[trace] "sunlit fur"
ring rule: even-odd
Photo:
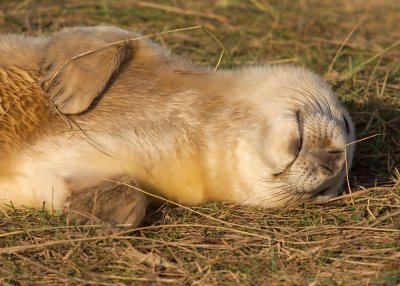
[[[157,193],[178,202],[191,205],[213,200],[218,200],[271,207],[284,206],[312,200],[320,202],[337,195],[345,175],[345,148],[355,137],[351,119],[329,86],[319,77],[305,68],[286,65],[246,67],[235,70],[222,70],[214,73],[208,69],[196,67],[168,53],[149,40],[128,42],[71,62],[51,80],[60,67],[70,58],[88,49],[98,48],[106,43],[139,36],[137,34],[110,27],[66,29],[48,38],[24,38],[13,36],[0,36],[0,69],[9,74],[12,69],[28,70],[34,80],[38,79],[45,92],[29,93],[18,91],[15,95],[16,100],[26,97],[42,102],[46,93],[49,98],[51,114],[47,116],[47,111],[27,109],[9,120],[28,114],[34,117],[49,116],[44,124],[28,123],[41,132],[40,136],[32,137],[32,132],[23,133],[15,139],[24,143],[22,148],[4,155],[0,167],[0,203],[39,208],[46,202],[47,208],[63,208],[82,190],[98,186],[106,179],[129,175],[146,191]],[[347,147],[347,162],[350,167],[354,144]],[[0,92],[12,90],[12,86],[5,84],[3,79]],[[53,110],[53,102],[60,113],[71,114],[63,117]],[[17,55],[15,63],[10,59]],[[95,78],[91,71],[100,75]]]

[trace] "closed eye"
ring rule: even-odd
[[[296,113],[296,118],[298,126],[298,130],[299,136],[298,145],[297,154],[295,159],[295,161],[302,148],[303,144],[303,139],[301,129],[301,123],[300,112],[299,109]]]
[[[346,129],[347,134],[350,135],[350,130],[349,123],[345,116],[343,116],[344,121]]]
[[[292,142],[291,146],[292,154],[294,155],[294,159],[286,166],[284,170],[278,173],[272,174],[276,177],[283,174],[296,160],[297,158],[298,157],[303,145],[303,140],[302,136],[301,119],[300,112],[299,109],[296,113],[296,119],[298,127],[298,135],[299,133],[298,141],[296,142]]]

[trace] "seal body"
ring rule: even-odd
[[[12,201],[14,206],[40,207],[45,203],[53,208],[65,208],[80,195],[93,191],[110,197],[105,181],[127,176],[146,191],[159,194],[180,203],[192,205],[212,200],[219,200],[270,207],[284,206],[309,201],[324,201],[338,194],[345,172],[345,161],[350,166],[353,152],[354,130],[350,117],[326,82],[305,68],[290,66],[262,66],[213,72],[207,69],[196,67],[168,53],[149,40],[139,39],[140,35],[116,28],[104,27],[67,29],[46,38],[13,42],[14,52],[18,52],[18,43],[28,58],[32,54],[29,65],[23,67],[23,57],[14,64],[8,60],[0,63],[1,91],[5,95],[8,114],[1,120],[0,149],[9,150],[12,143],[22,147],[6,152],[7,160],[1,162],[0,199],[4,204]],[[10,40],[4,40],[0,40],[0,52],[9,50]],[[30,102],[25,109],[10,104],[9,93],[20,105]],[[6,125],[24,131],[11,133]],[[111,197],[118,197],[119,192],[116,188]],[[122,204],[127,201],[126,196],[120,195]],[[73,57],[91,50],[86,56]],[[15,123],[18,118],[24,118],[22,123]],[[125,220],[116,215],[118,222]],[[10,73],[13,80],[6,80]],[[34,41],[29,50],[29,41]],[[142,198],[131,197],[142,202]],[[136,205],[128,208],[137,209]]]

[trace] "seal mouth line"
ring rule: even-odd
[[[319,196],[323,195],[323,193],[327,192],[330,188],[331,187],[328,187],[324,188],[322,190],[318,191],[314,194],[313,194],[311,198],[313,199]]]

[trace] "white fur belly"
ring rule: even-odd
[[[13,159],[9,167],[5,166],[1,166],[0,171],[0,208],[3,209],[12,204],[16,208],[24,207],[38,209],[55,210],[65,209],[67,200],[72,191],[79,191],[84,188],[92,187],[102,182],[106,179],[124,174],[124,173],[118,162],[110,157],[105,155],[88,144],[76,144],[76,142],[63,139],[61,144],[45,142],[41,142],[25,153],[20,154],[17,159]]]

